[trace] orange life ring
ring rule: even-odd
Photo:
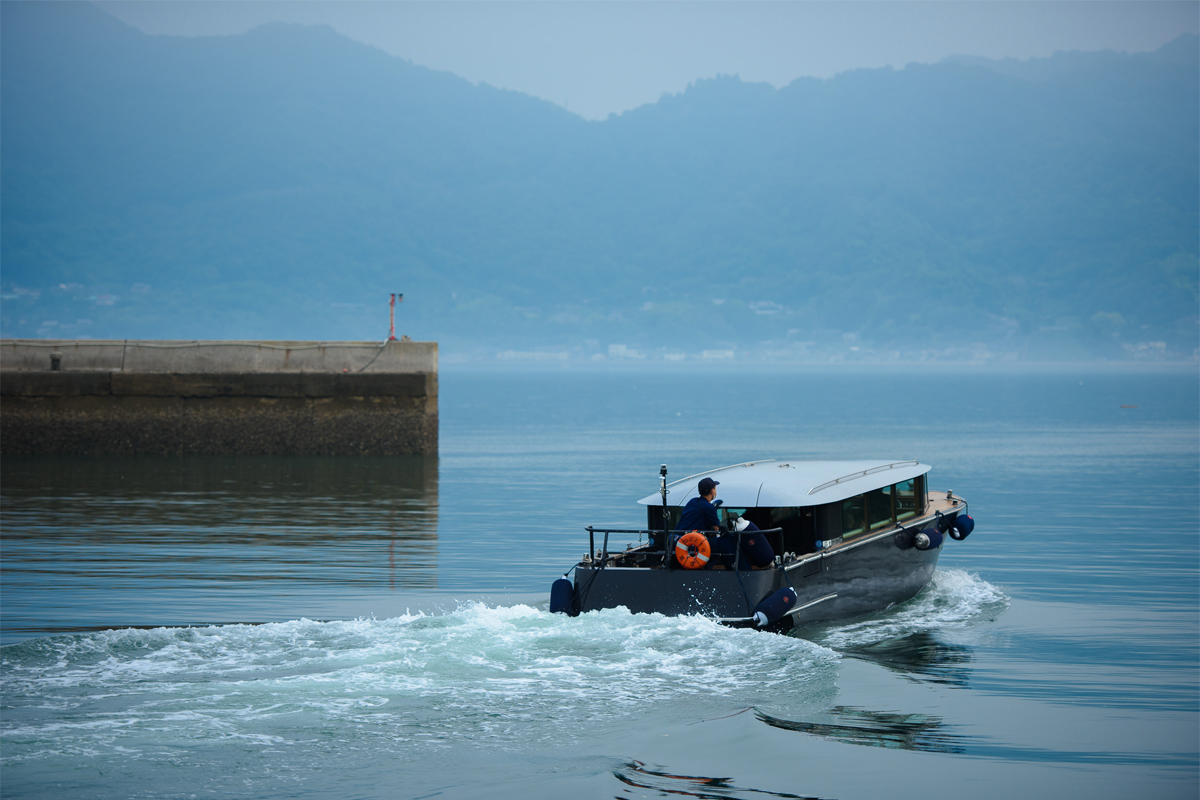
[[[694,530],[679,538],[676,545],[675,555],[679,563],[686,569],[701,569],[707,565],[711,552],[711,547],[706,537],[698,531]]]

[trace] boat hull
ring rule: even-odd
[[[887,534],[841,545],[809,556],[783,567],[744,571],[664,569],[658,568],[577,566],[574,585],[574,606],[581,612],[622,606],[634,613],[697,614],[737,623],[752,616],[757,605],[778,590],[790,586],[796,591],[799,611],[772,624],[772,629],[783,630],[816,622],[852,617],[884,609],[914,597],[932,578],[942,546],[920,551],[904,535]]]

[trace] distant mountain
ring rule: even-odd
[[[1064,53],[1032,62],[967,59],[798,80],[781,90],[724,76],[602,122],[587,122],[549,103],[416,66],[317,26],[269,25],[240,36],[192,38],[143,35],[87,3],[0,3],[0,331],[4,336],[380,338],[386,333],[386,292],[404,291],[400,330],[440,342],[447,358],[677,358],[708,355],[793,360],[928,358],[1194,358],[1197,350],[1200,218],[1200,53],[1195,36],[1182,37],[1153,53]]]

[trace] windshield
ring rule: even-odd
[[[717,509],[721,527],[733,530],[737,520],[746,514],[747,508],[726,507],[722,506]]]

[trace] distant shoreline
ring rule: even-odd
[[[491,372],[501,373],[544,372],[658,372],[667,371],[679,373],[714,372],[726,373],[795,372],[918,372],[941,373],[960,371],[1006,373],[1050,373],[1054,372],[1091,373],[1200,374],[1200,360],[1182,361],[1044,361],[967,361],[809,362],[725,361],[720,362],[614,361],[597,362],[581,360],[543,361],[456,360],[443,354],[440,364],[440,374]]]

